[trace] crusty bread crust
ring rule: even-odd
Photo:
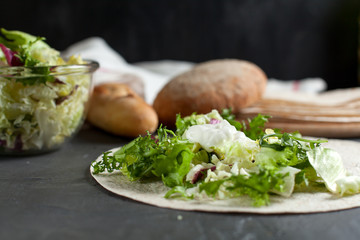
[[[267,78],[265,74],[259,67],[252,63],[247,61],[232,59],[223,59],[221,60],[214,60],[199,64],[189,71],[175,77],[158,93],[153,105],[161,123],[168,126],[173,126],[176,118],[176,114],[180,113],[184,117],[194,112],[201,113],[207,113],[216,108],[220,111],[225,108],[231,108],[235,112],[254,103],[260,99],[266,88]]]
[[[148,130],[151,133],[155,131],[158,125],[158,118],[156,113],[153,108],[149,105],[131,89],[127,85],[120,83],[106,83],[95,86],[91,99],[87,119],[90,123],[106,131],[116,135],[131,137],[137,137],[146,134]]]

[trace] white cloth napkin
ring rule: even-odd
[[[147,70],[127,63],[123,57],[109,46],[102,38],[96,37],[91,37],[72,45],[62,52],[62,57],[68,57],[72,55],[80,55],[84,59],[89,59],[97,61],[100,65],[100,67],[94,75],[94,85],[109,81],[115,81],[120,79],[127,74],[133,74],[137,76],[142,80],[144,84],[145,100],[150,104],[152,103],[160,89],[165,85],[168,80],[167,76],[155,73]]]
[[[123,75],[132,74],[137,76],[141,79],[144,86],[144,93],[146,102],[152,104],[158,93],[167,82],[173,77],[192,68],[194,64],[190,62],[169,60],[142,62],[131,64],[127,63],[125,59],[117,52],[108,45],[105,40],[99,37],[91,37],[72,45],[62,52],[62,57],[68,57],[72,55],[79,55],[84,59],[90,59],[99,62],[100,66],[99,70],[94,75],[94,83],[97,84],[109,81],[116,81],[120,79],[126,79]],[[308,79],[285,81],[274,79],[269,79],[267,87],[267,92],[280,92],[284,91],[314,93],[314,94],[327,90],[326,82],[320,78],[306,78]],[[131,77],[129,81],[133,81]]]

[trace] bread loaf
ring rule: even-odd
[[[88,122],[104,130],[113,134],[129,137],[135,137],[146,134],[148,130],[151,133],[155,131],[158,125],[158,118],[156,113],[153,108],[149,105],[131,89],[126,84],[118,83],[105,83],[95,86],[90,102],[90,105],[87,117]]]
[[[233,59],[225,59],[221,60],[214,60],[199,64],[189,71],[177,76],[168,82],[158,94],[153,105],[158,115],[160,122],[168,126],[173,126],[176,118],[176,114],[180,113],[184,117],[194,112],[201,113],[205,113],[209,112],[213,109],[221,110],[225,108],[231,108],[235,112],[254,103],[260,99],[266,88],[267,78],[264,72],[257,66],[251,62]]]

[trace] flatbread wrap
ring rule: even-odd
[[[232,131],[228,121],[219,117],[216,122],[213,118],[209,118],[209,123],[200,119],[201,124],[194,124],[195,128],[187,126],[187,130],[181,133],[180,141],[187,144],[192,142],[190,149],[197,153],[204,150],[209,151],[203,156],[210,158],[204,162],[199,162],[198,157],[191,156],[191,162],[186,164],[179,164],[179,160],[185,162],[183,155],[173,155],[170,151],[169,156],[175,156],[175,162],[163,165],[165,157],[160,157],[160,162],[153,162],[148,166],[143,162],[141,166],[145,166],[146,177],[137,178],[131,172],[134,165],[138,160],[131,155],[126,155],[132,148],[138,150],[142,143],[135,141],[120,148],[114,149],[101,155],[91,164],[90,171],[95,180],[104,188],[118,195],[155,206],[183,210],[217,212],[234,212],[268,214],[293,213],[307,213],[333,211],[351,208],[360,207],[359,181],[360,171],[360,143],[355,141],[328,139],[330,140],[307,140],[294,135],[271,133],[268,129],[264,131],[260,140],[252,140],[238,135],[238,130],[234,130],[237,137],[233,138],[228,142],[216,131],[226,129],[224,136],[230,137]],[[115,166],[121,163],[123,157],[128,158],[126,164],[116,169],[111,167],[98,171],[107,156],[110,156],[108,164]],[[242,147],[247,146],[242,150],[237,149],[232,145],[228,148],[222,146],[228,144],[237,144],[237,140],[241,142]],[[154,146],[159,146],[164,139],[154,139]],[[217,187],[215,194],[208,194],[209,190],[214,188],[214,182]],[[188,164],[186,174],[180,175]],[[146,155],[150,154],[152,148],[146,150]],[[297,152],[293,155],[290,150],[294,148]],[[200,131],[204,127],[207,134]],[[148,136],[149,142],[154,136]],[[174,141],[167,138],[165,142]],[[211,140],[212,135],[218,136]],[[174,134],[175,139],[180,135]],[[212,112],[211,117],[217,114]],[[231,156],[235,149],[236,154]],[[183,192],[177,190],[183,188]],[[235,172],[236,166],[239,171]],[[266,192],[262,191],[267,187]]]

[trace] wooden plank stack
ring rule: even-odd
[[[360,137],[360,88],[352,88],[348,89],[341,89],[333,90],[317,94],[308,94],[296,92],[267,92],[261,100],[249,107],[243,109],[236,115],[238,120],[246,120],[260,113],[264,115],[270,115],[271,117],[266,127],[273,128],[277,128],[287,132],[299,131],[303,136],[309,136],[335,138],[351,138]]]

